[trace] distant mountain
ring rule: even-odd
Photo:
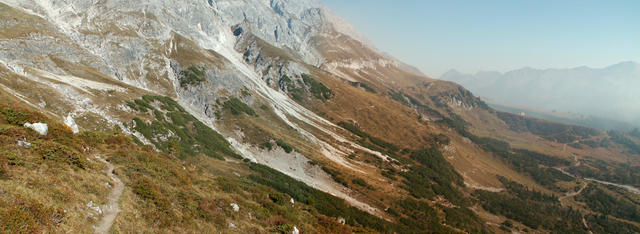
[[[624,62],[603,68],[580,67],[569,69],[544,69],[523,68],[505,73],[495,72],[479,72],[475,74],[465,74],[452,70],[442,75],[440,79],[456,82],[471,90],[475,94],[503,104],[528,107],[563,112],[567,112],[634,123],[640,123],[640,96],[640,64],[633,62]]]

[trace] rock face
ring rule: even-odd
[[[136,129],[132,121],[135,111],[126,103],[145,94],[168,96],[178,101],[188,112],[213,129],[219,130],[243,157],[265,164],[323,191],[336,195],[373,214],[379,214],[379,210],[352,197],[350,190],[335,182],[318,167],[309,166],[308,154],[320,155],[332,162],[361,173],[365,167],[350,162],[344,158],[356,149],[368,151],[337,133],[337,126],[292,99],[289,94],[295,90],[318,88],[317,84],[303,78],[305,74],[315,73],[329,74],[337,80],[354,82],[363,87],[365,83],[386,89],[415,78],[415,71],[405,70],[406,65],[380,53],[359,33],[316,0],[219,0],[215,1],[167,0],[134,1],[122,0],[91,1],[81,0],[0,0],[0,89],[13,95],[24,103],[57,117],[76,132],[81,129],[106,129],[116,125],[126,133],[134,135],[144,143],[150,143]],[[222,101],[235,97],[250,106],[263,106],[273,114],[266,120],[271,129],[287,129],[287,134],[295,134],[299,144],[313,149],[307,152],[291,154],[278,151],[266,153],[246,140],[243,133],[221,123]],[[287,166],[277,159],[295,157]],[[197,71],[196,77],[189,77],[189,71]],[[374,152],[378,157],[387,158],[380,153]]]

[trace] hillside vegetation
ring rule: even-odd
[[[96,160],[95,156],[103,157],[116,166],[115,172],[127,187],[120,201],[121,211],[112,230],[119,232],[134,230],[149,232],[193,232],[197,230],[219,230],[225,232],[291,232],[294,227],[310,232],[327,233],[348,233],[358,229],[338,224],[336,219],[324,215],[307,203],[305,198],[293,194],[295,203],[288,202],[292,196],[256,182],[250,165],[223,161],[213,158],[194,155],[183,160],[171,155],[157,152],[148,146],[138,146],[133,140],[116,129],[110,132],[85,131],[75,136],[69,128],[40,114],[17,107],[4,104],[0,106],[0,185],[0,231],[5,232],[90,232],[101,215],[87,204],[105,204],[110,188],[106,183],[113,183],[103,172],[104,164]],[[43,122],[49,125],[49,135],[43,136],[22,126],[26,122]],[[31,148],[16,145],[19,140],[31,143]],[[232,202],[240,207],[238,212],[233,209]],[[344,203],[337,203],[341,210],[347,207]],[[325,194],[329,199],[340,200]]]

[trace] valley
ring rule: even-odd
[[[227,0],[211,1],[155,0],[142,2],[118,0],[100,1],[0,0],[0,225],[0,232],[19,233],[133,233],[525,233],[640,233],[640,135],[621,131],[607,131],[497,111],[460,84],[431,78],[379,50],[325,6],[315,0],[239,1]],[[48,128],[44,135],[31,126],[37,123]]]

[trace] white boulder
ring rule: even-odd
[[[238,212],[239,210],[239,206],[235,203],[231,203],[230,205],[233,209],[234,212]]]
[[[68,115],[65,119],[64,121],[65,125],[66,125],[71,128],[72,132],[75,134],[79,133],[79,128],[77,124],[75,122],[71,115]]]
[[[25,148],[29,148],[31,147],[31,143],[25,141],[19,140],[17,143],[17,145]]]
[[[44,123],[32,123],[34,124],[29,123],[25,123],[24,126],[25,127],[32,129],[37,132],[41,135],[47,135],[48,131],[48,125]]]

